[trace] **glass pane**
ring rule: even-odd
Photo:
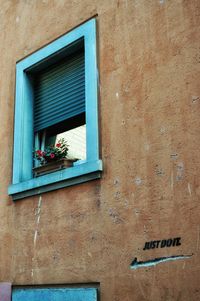
[[[62,132],[59,132],[59,127],[57,130],[58,134],[54,135],[49,135],[48,130],[45,130],[40,133],[36,133],[35,140],[35,150],[34,167],[42,165],[58,160],[62,158],[66,158],[80,160],[86,160],[86,124],[79,126],[70,130]],[[61,142],[61,145],[64,145],[62,139],[64,139],[64,143],[66,147],[69,147],[67,153],[62,146],[57,146],[58,142]]]
[[[69,146],[68,154],[67,157],[72,158],[76,158],[81,160],[85,160],[86,158],[86,125],[81,125],[83,126],[80,126],[71,130],[61,133],[56,136],[56,143],[60,140],[58,139],[64,138]]]

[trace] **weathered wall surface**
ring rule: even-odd
[[[161,301],[195,301],[200,300],[199,280],[200,276],[199,242],[200,234],[200,157],[199,153],[200,143],[200,4],[199,0],[117,0],[73,0],[42,0],[0,0],[0,118],[1,122],[0,135],[1,147],[0,166],[1,170],[0,179],[0,281],[9,281],[19,285],[32,284],[79,283],[100,282],[102,301],[140,301],[144,300]],[[24,57],[93,16],[97,17],[100,82],[100,129],[102,156],[104,167],[102,179],[15,202],[7,194],[7,186],[11,182],[15,75],[15,63]],[[135,270],[130,270],[130,263],[136,256],[139,262],[174,255],[193,255],[189,258],[160,263],[156,266],[139,268]],[[142,251],[146,241],[166,239],[181,236],[181,246]]]

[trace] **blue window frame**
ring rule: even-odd
[[[57,189],[95,179],[100,178],[102,169],[102,162],[99,157],[99,142],[98,119],[98,76],[96,46],[96,20],[92,19],[44,47],[17,63],[16,68],[16,84],[15,107],[14,144],[12,184],[8,187],[8,193],[15,199],[20,199],[29,196]],[[53,172],[36,178],[33,177],[33,159],[34,135],[34,96],[33,85],[29,75],[32,70],[39,70],[52,64],[57,60],[64,57],[69,52],[73,52],[79,44],[79,41],[83,41],[84,46],[85,74],[85,109],[86,131],[86,159],[76,164],[72,167]]]
[[[32,287],[28,288],[14,288],[12,291],[12,301],[39,301],[43,300],[48,301],[97,301],[97,289],[95,288],[41,288],[35,288]]]

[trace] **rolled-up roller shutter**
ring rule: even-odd
[[[82,49],[77,52],[46,68],[37,73],[34,77],[34,131],[36,132],[78,115],[85,112],[85,69],[84,50]]]

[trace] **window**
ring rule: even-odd
[[[70,288],[60,287],[54,288],[50,287],[42,288],[39,287],[35,288],[31,287],[27,288],[19,288],[17,287],[12,289],[12,301],[28,301],[26,300],[33,301],[39,300],[52,301],[64,301],[62,300],[69,301],[97,301],[97,289],[95,288]]]
[[[14,199],[18,199],[48,191],[84,182],[93,179],[100,178],[102,167],[102,163],[99,157],[98,114],[98,78],[96,52],[96,28],[95,19],[92,19],[63,36],[17,63],[16,70],[15,124],[14,135],[13,178],[12,183],[9,187],[8,192]],[[36,178],[33,174],[33,167],[37,165],[33,159],[33,149],[36,148],[42,149],[51,144],[55,144],[63,136],[69,145],[69,156],[76,158],[77,160],[72,167],[53,172]]]
[[[69,150],[71,157],[77,156],[77,159],[85,160],[86,158],[85,150],[86,146],[85,129],[85,70],[84,47],[84,40],[80,38],[80,40],[69,46],[65,52],[64,58],[57,56],[57,61],[54,60],[50,66],[37,68],[32,67],[27,74],[32,82],[33,88],[34,110],[34,120],[35,146],[40,149],[47,147],[52,144],[56,144],[60,139],[65,138],[70,146]]]

